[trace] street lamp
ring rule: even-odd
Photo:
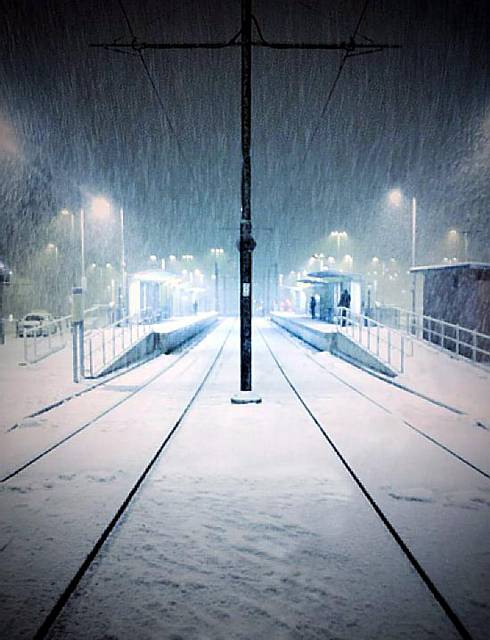
[[[210,251],[214,258],[214,269],[215,291],[215,311],[219,313],[219,275],[218,260],[218,256],[223,255],[225,249],[221,248],[212,248]]]
[[[416,198],[412,196],[411,203],[411,268],[415,267],[416,261],[416,213],[417,207],[416,202]],[[389,192],[388,197],[390,204],[398,207],[402,205],[403,199],[403,195],[400,189],[394,189]],[[411,299],[412,313],[415,314],[415,298],[416,274],[412,270]]]
[[[349,237],[346,231],[342,231],[334,230],[329,235],[329,237],[333,238],[336,240],[337,246],[337,258],[339,261],[340,257],[340,246],[341,240],[345,240]]]

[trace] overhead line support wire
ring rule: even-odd
[[[137,46],[137,38],[128,15],[124,6],[123,0],[118,0],[118,3],[127,25],[130,34],[132,38],[131,48],[135,51],[143,67],[146,76],[156,97],[163,114],[167,126],[174,138],[176,142],[178,150],[188,170],[190,176],[195,187],[198,188],[198,186],[192,167],[188,160],[186,155],[183,150],[175,128],[166,111],[162,98],[154,80],[141,50]],[[121,43],[117,43],[116,48],[122,53]]]

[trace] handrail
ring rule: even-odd
[[[419,341],[425,347],[447,352],[456,357],[461,358],[473,364],[487,368],[490,361],[490,351],[488,345],[490,345],[490,335],[453,323],[426,315],[403,309],[399,307],[388,307],[398,314],[396,321],[397,327]],[[483,342],[487,348],[482,347]]]
[[[337,327],[337,331],[341,331],[342,326],[346,328],[346,334],[351,329],[351,336],[355,341],[356,337],[354,328],[358,329],[357,341],[371,353],[373,353],[378,359],[386,362],[390,367],[394,367],[398,369],[400,373],[404,373],[405,369],[405,358],[413,355],[413,341],[402,332],[382,324],[366,315],[353,312],[350,308],[342,307],[338,307],[340,315],[334,316],[334,321]],[[375,349],[371,349],[371,328],[377,329],[374,335]],[[386,343],[386,357],[384,357],[380,348],[381,343]],[[394,356],[394,351],[399,353],[398,360]],[[393,339],[393,336],[398,339],[399,347]],[[387,332],[386,339],[380,329]],[[407,345],[410,345],[410,351],[407,351]],[[368,328],[363,332],[363,327]]]
[[[113,362],[133,346],[134,342],[151,333],[153,327],[154,313],[150,310],[144,310],[139,313],[126,316],[117,320],[105,327],[92,330],[84,339],[85,344],[84,351],[87,362],[83,363],[83,372],[93,378],[107,366]],[[135,333],[133,327],[137,327]]]

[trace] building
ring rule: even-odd
[[[423,276],[423,282],[418,282],[418,292],[423,286],[422,305],[424,320],[424,338],[440,345],[442,340],[445,347],[477,360],[488,359],[485,353],[477,352],[470,347],[475,346],[486,352],[490,350],[490,325],[490,263],[464,262],[447,264],[412,267],[411,272]],[[443,326],[436,321],[442,321],[461,328]],[[459,348],[460,341],[470,346]]]

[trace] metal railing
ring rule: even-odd
[[[34,327],[22,329],[24,344],[24,361],[29,364],[33,364],[63,349],[67,344],[72,331],[71,324],[71,315],[68,315],[38,324]],[[84,313],[85,331],[89,333],[94,330],[98,329],[109,324],[112,307],[105,304],[103,305],[95,305],[85,310]]]
[[[347,308],[339,307],[339,313],[334,319],[338,332],[342,332],[349,336],[379,360],[385,363],[391,368],[397,370],[402,374],[405,370],[405,358],[413,356],[413,340],[402,332],[382,324],[372,318],[362,314],[358,314]]]
[[[84,359],[83,368],[85,377],[95,377],[118,358],[153,331],[153,323],[159,319],[151,311],[147,310],[134,315],[122,318],[103,328],[94,329],[84,337]]]
[[[29,364],[33,364],[62,349],[66,346],[68,338],[71,332],[71,316],[64,316],[47,322],[43,322],[34,327],[27,328],[23,328],[23,335],[24,361]]]
[[[454,356],[459,357],[486,368],[490,365],[490,335],[485,334],[459,325],[393,306],[393,312],[391,316],[392,324],[399,330],[417,339],[424,345],[443,351],[449,352]],[[374,309],[375,315],[380,310]]]

